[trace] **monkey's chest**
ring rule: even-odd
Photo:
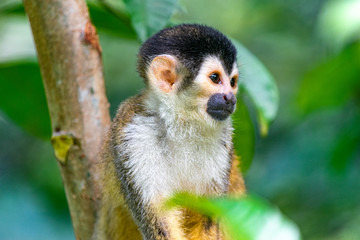
[[[200,148],[196,146],[188,144],[175,146],[171,152],[163,155],[160,166],[164,172],[164,178],[166,178],[171,187],[170,191],[187,191],[199,194],[214,194],[223,192],[226,190],[228,173],[228,158],[224,152],[222,155],[221,151],[216,151],[209,149]]]
[[[126,142],[119,150],[126,156],[123,163],[129,174],[132,182],[142,195],[145,201],[150,201],[158,196],[169,196],[175,192],[186,191],[198,194],[220,194],[227,190],[230,165],[229,153],[224,145],[219,147],[218,142],[202,144],[190,141],[188,142],[161,142],[153,135],[149,129],[137,129],[136,134],[132,128],[131,135],[127,135]]]

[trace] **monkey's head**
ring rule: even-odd
[[[139,52],[138,59],[138,70],[146,85],[154,94],[158,100],[159,108],[163,108],[163,111],[172,111],[179,116],[184,118],[204,121],[209,122],[223,122],[233,113],[236,105],[236,96],[238,85],[238,72],[236,60],[236,50],[231,41],[218,31],[212,28],[206,26],[195,24],[184,24],[160,31],[145,42]]]

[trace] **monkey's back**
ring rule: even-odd
[[[130,122],[134,115],[142,111],[143,107],[136,103],[140,102],[144,95],[140,94],[130,98],[121,104],[114,119],[110,130],[105,140],[100,156],[102,163],[100,166],[102,170],[101,182],[102,186],[102,195],[100,215],[96,227],[94,238],[94,240],[118,240],[122,239],[141,240],[142,238],[138,228],[134,221],[128,208],[125,202],[124,196],[121,192],[121,186],[117,176],[114,162],[116,155],[114,148],[121,140],[122,130],[126,124]],[[109,151],[110,148],[113,151]]]

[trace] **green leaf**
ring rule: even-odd
[[[277,113],[279,101],[278,89],[271,75],[260,61],[251,53],[243,46],[235,40],[232,40],[238,52],[238,60],[240,64],[240,68],[241,76],[239,84],[240,88],[243,88],[253,101],[256,108],[257,118],[259,125],[260,132],[262,136],[266,136],[268,132],[268,128],[271,121],[273,121]]]
[[[14,63],[0,64],[0,109],[11,119],[17,124],[30,133],[36,136],[49,139],[51,132],[50,122],[48,109],[46,101],[44,88],[42,82],[38,64],[34,62],[12,62]]]
[[[21,15],[25,15],[25,12],[24,7],[21,1],[13,1],[0,7],[0,14],[8,14]]]
[[[170,18],[176,10],[178,6],[177,0],[124,0],[127,9],[131,16],[131,21],[134,28],[140,40],[143,41],[166,26]]]
[[[91,19],[97,29],[114,35],[119,37],[131,39],[136,39],[136,34],[134,30],[131,26],[128,25],[126,21],[122,21],[119,17],[116,16],[117,12],[114,12],[117,10],[114,10],[113,14],[111,13],[107,10],[94,4],[89,4],[89,10]]]
[[[347,47],[338,55],[325,62],[306,74],[301,84],[297,101],[304,114],[308,114],[314,111],[318,110],[342,105],[348,101],[350,97],[357,94],[360,88],[360,63],[359,59],[360,55],[360,41]]]
[[[276,240],[282,239],[291,240],[296,240],[300,239],[300,234],[297,226],[281,214],[279,210],[273,207],[264,201],[256,197],[230,198],[209,198],[201,197],[186,193],[178,193],[165,204],[169,209],[178,206],[185,207],[216,219],[220,219],[225,232],[229,235],[231,240],[259,240],[257,239]]]
[[[233,139],[235,152],[240,158],[240,168],[242,172],[246,172],[249,168],[251,164],[254,155],[255,147],[255,131],[254,126],[249,113],[248,109],[241,98],[241,94],[238,100],[236,110],[232,117],[233,124],[234,130],[234,134]]]

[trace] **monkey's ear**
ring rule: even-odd
[[[174,85],[177,81],[178,80],[178,76],[176,70],[177,61],[173,56],[169,55],[160,55],[156,57],[152,60],[152,61],[149,68],[149,78],[150,84],[151,84],[163,91],[167,93],[171,92],[174,87]]]

